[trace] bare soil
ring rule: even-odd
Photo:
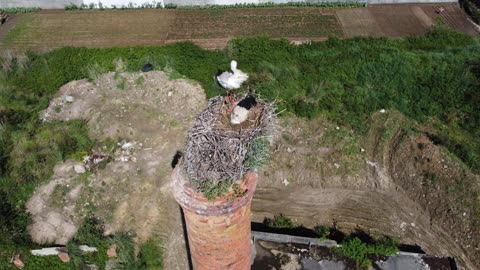
[[[478,34],[473,25],[457,4],[406,4],[374,5],[364,8],[328,10],[314,7],[287,7],[265,8],[187,10],[165,10],[153,9],[131,10],[88,10],[80,11],[48,10],[15,16],[5,25],[0,27],[0,47],[4,49],[45,51],[65,46],[103,47],[149,45],[159,45],[182,41],[192,41],[202,47],[209,49],[224,49],[231,38],[263,35],[275,38],[285,38],[295,43],[324,40],[331,34],[339,37],[376,36],[402,37],[423,34],[440,18],[451,28],[472,35]],[[445,10],[439,15],[438,11],[441,7]]]
[[[276,142],[271,164],[260,171],[261,179],[252,203],[253,221],[262,222],[264,218],[282,213],[307,227],[318,225],[330,225],[347,234],[358,229],[373,235],[388,235],[398,239],[404,244],[421,247],[428,254],[454,257],[462,269],[478,269],[479,244],[478,225],[471,223],[478,219],[473,206],[480,198],[468,196],[471,190],[478,190],[479,177],[471,173],[440,146],[435,145],[426,135],[407,134],[401,129],[408,126],[407,119],[397,112],[372,115],[371,130],[365,138],[358,138],[354,147],[342,142],[346,135],[324,120],[303,121],[299,119],[284,124],[283,136]],[[334,140],[327,140],[327,133],[333,131],[336,136]]]

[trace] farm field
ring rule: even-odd
[[[366,8],[338,9],[334,10],[315,7],[289,7],[265,8],[186,10],[162,10],[156,9],[128,10],[80,11],[46,10],[35,13],[15,15],[11,21],[0,28],[0,47],[19,50],[30,49],[41,51],[67,46],[104,47],[120,46],[159,45],[189,40],[207,49],[223,49],[230,39],[236,37],[246,37],[262,35],[274,38],[285,38],[293,42],[320,41],[332,35],[343,38],[359,36],[380,36],[401,37],[424,34],[437,21],[442,21],[451,28],[472,35],[477,33],[463,12],[457,5],[449,4],[434,5],[424,4],[404,5],[372,5]],[[436,13],[441,6],[445,9],[441,14]]]

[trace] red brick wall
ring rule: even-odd
[[[173,174],[174,186],[174,196],[184,210],[191,256],[194,270],[245,270],[250,269],[251,263],[251,231],[250,206],[257,179],[257,175],[253,173],[247,173],[242,180],[241,187],[246,190],[246,194],[241,198],[226,200],[222,198],[217,199],[212,202],[205,199],[202,195],[195,192],[191,187],[183,178],[177,166]]]

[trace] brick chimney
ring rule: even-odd
[[[174,196],[176,200],[182,208],[184,213],[193,268],[195,270],[246,270],[251,268],[251,226],[250,207],[257,180],[257,174],[249,172],[245,174],[240,183],[240,187],[246,192],[242,197],[228,199],[222,198],[217,198],[213,201],[209,201],[201,194],[197,192],[191,185],[182,172],[182,166],[178,165],[174,170],[172,175]]]

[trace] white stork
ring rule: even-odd
[[[235,101],[231,92],[232,90],[240,88],[242,83],[248,79],[248,75],[242,71],[237,68],[237,62],[234,60],[232,60],[230,66],[231,71],[226,71],[217,76],[216,77],[217,81],[223,88],[227,90],[227,95],[225,99],[226,103],[229,105],[227,111],[231,112],[235,106]]]

